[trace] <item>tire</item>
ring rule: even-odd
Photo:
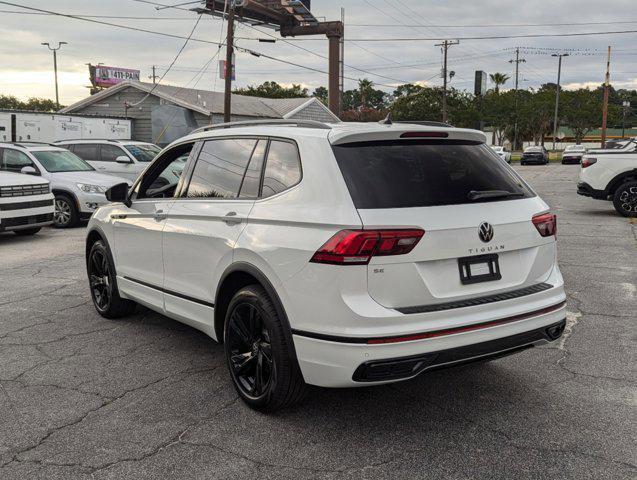
[[[259,285],[250,285],[239,290],[233,297],[228,307],[224,327],[224,347],[228,366],[232,380],[239,395],[247,405],[256,410],[264,412],[271,412],[294,405],[303,399],[307,388],[285,331],[286,326],[282,322],[271,299],[263,287]]]
[[[74,226],[78,223],[79,215],[75,201],[67,194],[56,194],[55,197],[54,226],[57,228],[69,228]]]
[[[93,244],[87,258],[87,273],[89,281],[89,286],[93,303],[98,313],[105,318],[112,319],[120,318],[132,314],[136,306],[135,302],[120,297],[117,285],[116,276],[114,265],[110,251],[102,240],[98,240]]]
[[[634,218],[637,217],[637,180],[632,180],[626,182],[618,187],[615,192],[613,198],[613,204],[616,210],[621,216]]]
[[[36,228],[23,229],[14,231],[15,234],[19,236],[31,236],[37,234],[41,229],[41,227],[34,227]]]

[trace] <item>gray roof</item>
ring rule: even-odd
[[[70,113],[102,100],[128,87],[132,87],[157,96],[165,100],[206,115],[223,113],[224,101],[224,93],[185,88],[169,85],[154,85],[150,83],[142,82],[125,81],[84,99],[61,110],[60,113]],[[239,116],[248,116],[260,118],[283,118],[309,104],[318,103],[328,112],[327,108],[315,98],[270,99],[232,94],[232,114]],[[334,116],[335,121],[339,120]]]

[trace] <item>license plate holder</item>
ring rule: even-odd
[[[459,258],[458,262],[461,284],[466,285],[491,281],[496,281],[502,278],[499,265],[499,259],[498,254],[487,254],[476,256]]]

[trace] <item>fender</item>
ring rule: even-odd
[[[294,360],[297,360],[297,357],[292,336],[292,330],[285,310],[278,294],[270,281],[264,273],[255,266],[246,262],[236,262],[229,266],[223,273],[217,286],[217,290],[215,294],[215,305],[218,304],[219,291],[225,280],[231,274],[237,272],[242,272],[247,273],[256,278],[266,291],[272,300],[278,316],[282,323],[284,328],[284,333],[290,347]],[[222,343],[223,339],[218,339],[219,343]],[[218,310],[215,310],[215,314],[218,315]],[[217,319],[215,317],[215,324]]]
[[[628,177],[629,178],[637,178],[637,168],[630,170],[621,173],[614,177],[609,183],[605,190],[607,195],[612,195],[617,188],[622,184],[624,179]]]

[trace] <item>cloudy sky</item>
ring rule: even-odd
[[[393,85],[409,82],[440,84],[441,51],[434,38],[455,38],[591,32],[637,31],[637,14],[633,0],[608,0],[602,4],[589,0],[535,0],[531,2],[514,2],[510,0],[450,0],[446,1],[402,0],[313,0],[312,10],[315,16],[331,20],[339,19],[344,6],[346,21],[346,77],[346,88],[353,88],[356,78],[367,77],[388,93]],[[50,15],[23,14],[27,10],[0,2],[0,94],[12,94],[24,99],[30,96],[54,97],[51,53],[40,43],[66,41],[59,54],[60,102],[67,105],[87,95],[88,75],[87,62],[139,69],[146,80],[153,64],[161,75],[173,60],[185,40]],[[522,47],[521,88],[530,88],[557,79],[557,59],[550,57],[551,48],[573,53],[564,60],[563,81],[567,88],[600,84],[604,79],[606,47],[613,46],[612,81],[616,87],[637,88],[637,32],[611,35],[464,40],[449,50],[449,68],[457,72],[451,84],[460,89],[472,89],[474,70],[513,74],[514,66],[507,61],[514,57],[514,47]],[[10,0],[12,4],[83,16],[93,16],[95,20],[187,37],[195,25],[198,16],[188,10],[195,2],[180,9],[157,9],[149,3],[182,4],[187,0],[53,0],[45,2],[33,0]],[[304,66],[326,71],[327,40],[321,36],[271,44],[254,41],[269,36],[245,25],[237,29],[238,45]],[[286,84],[300,83],[311,89],[327,83],[326,74],[239,52],[236,59],[238,87],[270,80]],[[217,46],[191,40],[162,83],[220,90],[223,82],[215,79]],[[192,38],[216,42],[223,39],[220,19],[203,15]],[[407,41],[388,41],[392,38]],[[373,71],[374,75],[359,70]]]

